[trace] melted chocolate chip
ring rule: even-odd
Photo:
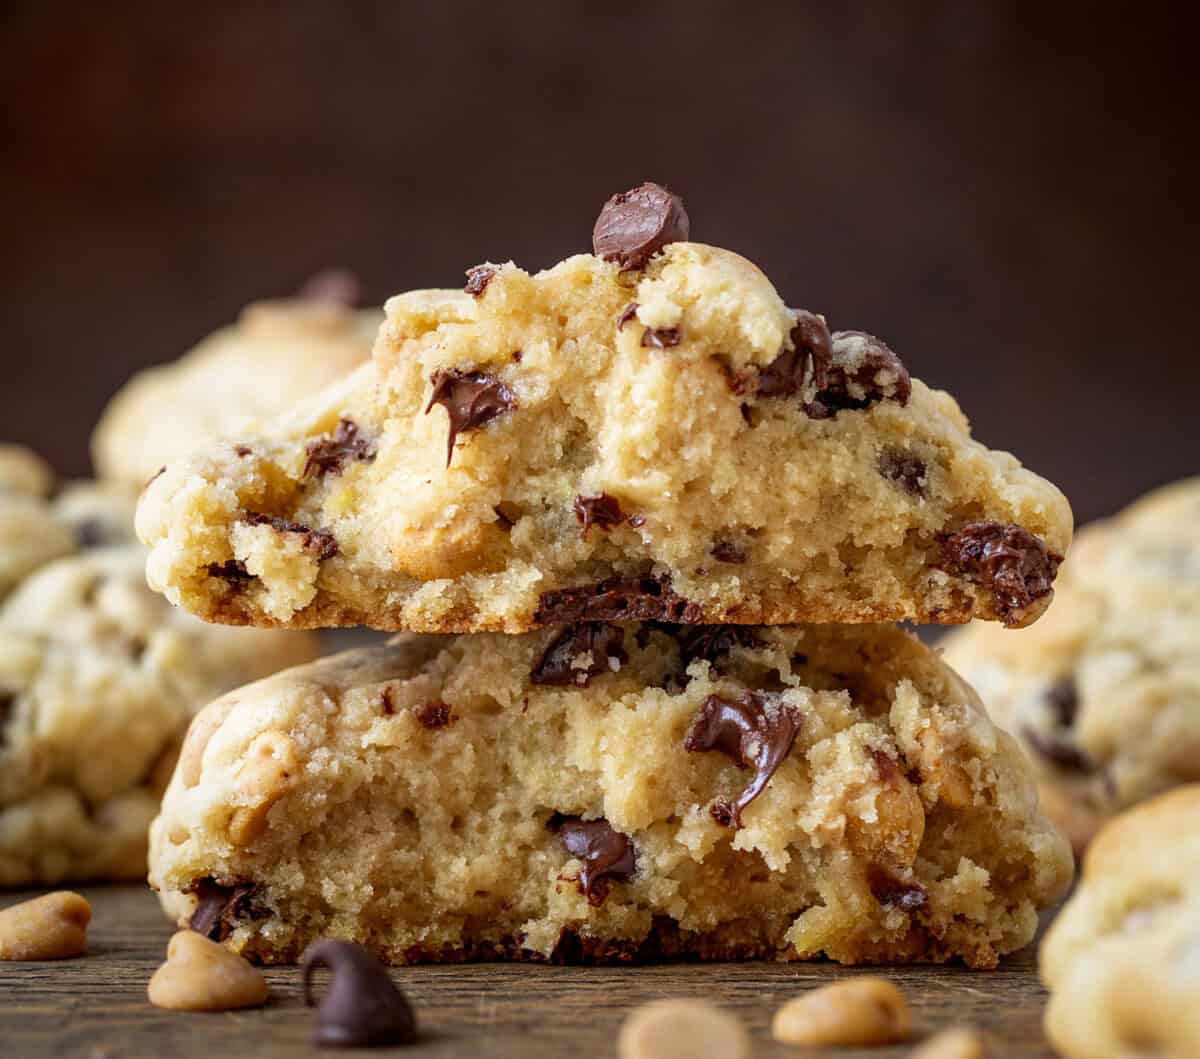
[[[315,1007],[311,980],[316,969],[328,968],[332,975],[328,988],[318,1007],[313,1038],[314,1045],[330,1047],[366,1047],[408,1044],[417,1040],[416,1018],[410,1004],[393,982],[386,968],[366,948],[351,942],[324,938],[310,946],[302,958],[305,1005]]]
[[[254,576],[248,570],[244,562],[240,560],[233,559],[220,563],[212,563],[207,566],[207,575],[225,580],[231,584],[237,584],[251,580]]]
[[[978,521],[942,539],[942,563],[948,570],[984,587],[992,592],[996,608],[1006,625],[1018,625],[1026,608],[1051,592],[1061,557],[1048,552],[1042,541],[1019,525]]]
[[[853,346],[853,359],[830,360],[823,383],[819,381],[815,400],[805,405],[806,414],[815,419],[831,418],[843,410],[863,410],[886,398],[906,406],[911,394],[911,379],[900,359],[882,340],[861,331],[838,331],[832,335],[835,351],[838,343]],[[850,371],[846,370],[851,362],[854,366]]]
[[[827,327],[820,316],[804,310],[796,310],[797,318],[790,334],[793,349],[781,351],[770,364],[759,370],[756,391],[758,396],[773,398],[795,396],[803,390],[806,374],[811,369],[814,384],[820,389],[824,384],[831,356],[831,337]]]
[[[882,476],[900,485],[913,496],[923,496],[925,492],[925,483],[927,471],[926,464],[921,459],[902,449],[889,447],[880,452],[877,465]]]
[[[244,881],[223,883],[212,877],[204,877],[193,882],[186,892],[197,894],[197,905],[189,920],[190,929],[215,941],[224,941],[232,932],[238,919],[261,919],[269,913],[258,904],[255,899],[261,888],[256,884]]]
[[[488,285],[496,273],[496,269],[489,265],[479,265],[467,270],[467,282],[464,289],[466,293],[476,297],[482,297]]]
[[[1037,753],[1063,770],[1084,773],[1090,773],[1096,771],[1096,765],[1092,758],[1066,735],[1061,733],[1043,733],[1030,726],[1024,726],[1021,731],[1022,736]]]
[[[250,525],[267,525],[278,532],[303,534],[302,547],[321,561],[338,555],[338,545],[333,535],[329,531],[313,529],[303,524],[272,516],[248,511],[243,520]]]
[[[643,621],[658,620],[678,623],[695,624],[701,620],[703,612],[699,606],[679,596],[672,590],[669,578],[662,576],[614,577],[589,585],[548,591],[541,594],[534,620],[540,624],[567,624],[583,620],[606,621]]]
[[[642,335],[640,344],[644,347],[663,349],[673,347],[679,344],[681,337],[678,328],[653,329],[647,328]]]
[[[445,407],[449,422],[447,449],[447,467],[451,462],[457,434],[476,429],[517,407],[515,396],[506,384],[497,377],[486,373],[439,369],[431,378],[432,393],[425,410],[426,415],[436,403]]]
[[[644,523],[644,517],[636,516],[626,517],[617,499],[606,493],[590,496],[576,496],[573,505],[575,515],[582,528],[582,535],[585,540],[592,525],[607,529],[627,521],[635,527]]]
[[[376,448],[373,442],[361,436],[358,426],[352,420],[341,418],[333,434],[309,443],[306,448],[306,460],[301,478],[306,478],[313,474],[340,474],[348,460],[369,461],[376,457]]]
[[[1043,697],[1049,706],[1053,709],[1058,724],[1063,727],[1069,727],[1074,724],[1077,715],[1079,704],[1078,688],[1073,676],[1067,676],[1046,690]]]
[[[304,300],[328,303],[351,308],[359,304],[362,299],[362,289],[358,278],[353,272],[343,269],[326,269],[314,275],[300,289],[299,296]]]
[[[730,541],[722,539],[714,542],[710,553],[717,561],[733,564],[744,564],[747,560],[747,556],[744,550],[738,545]]]
[[[628,191],[615,195],[606,202],[595,223],[593,231],[593,250],[596,256],[616,262],[624,269],[640,269],[656,253],[670,243],[688,241],[690,233],[690,222],[681,198],[659,184],[645,183]]]
[[[625,324],[636,316],[638,306],[638,302],[631,302],[623,311],[618,318],[616,328],[618,331],[622,330]]]
[[[912,912],[924,907],[928,901],[928,894],[920,884],[897,879],[884,869],[873,865],[867,872],[867,882],[873,896],[882,906],[898,908],[903,911]]]
[[[721,751],[742,767],[752,767],[756,773],[732,805],[719,798],[710,811],[717,821],[740,828],[742,811],[759,796],[791,749],[799,730],[800,718],[794,707],[785,706],[775,694],[748,692],[735,701],[712,695],[704,701],[685,737],[684,748],[691,752]]]
[[[624,649],[624,634],[620,627],[602,622],[584,622],[567,627],[550,643],[531,673],[531,683],[537,685],[586,687],[594,676],[614,671],[611,662],[625,663],[628,657]],[[574,666],[572,660],[589,653],[592,660],[583,668]]]
[[[450,723],[452,719],[450,705],[438,700],[421,703],[414,710],[414,716],[419,723],[427,729],[435,729],[444,727]]]
[[[629,881],[637,870],[634,846],[628,837],[615,831],[605,819],[585,821],[577,817],[560,817],[551,821],[568,853],[583,862],[578,878],[579,889],[593,906],[600,906],[608,895],[610,880]]]
[[[711,625],[677,626],[670,630],[679,645],[681,667],[686,670],[693,660],[702,659],[714,665],[729,654],[734,648],[754,648],[762,645],[762,641],[752,627],[728,624]]]

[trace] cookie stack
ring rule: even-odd
[[[859,331],[829,332],[820,315],[788,308],[756,266],[731,252],[691,241],[684,204],[664,188],[646,184],[607,202],[593,230],[593,249],[532,276],[511,263],[471,268],[465,290],[412,291],[389,300],[371,361],[294,410],[174,462],[147,487],[137,514],[152,586],[208,621],[291,629],[360,624],[404,635],[276,675],[216,700],[193,723],[151,835],[151,878],[171,916],[264,962],[293,960],[318,936],[352,938],[391,962],[493,958],[607,961],[673,957],[834,958],[848,963],[956,959],[984,968],[1033,937],[1037,913],[1065,889],[1072,867],[1066,840],[1039,814],[1033,778],[1015,741],[992,726],[971,689],[895,621],[956,622],[978,617],[1024,626],[1045,610],[1072,525],[1065,498],[1009,455],[979,445],[951,396],[924,387],[881,340]]]

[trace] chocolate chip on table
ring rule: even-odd
[[[702,704],[684,739],[685,749],[692,752],[721,751],[742,767],[752,767],[755,773],[750,782],[732,804],[719,799],[712,807],[712,814],[718,822],[740,828],[742,811],[761,794],[780,765],[790,752],[800,727],[800,718],[795,708],[783,704],[778,695],[762,692],[747,692],[735,701],[711,694]]]
[[[832,334],[835,355],[837,343],[853,343],[857,346],[850,371],[846,360],[831,359],[825,372],[824,381],[818,380],[818,391],[814,400],[805,405],[805,412],[810,418],[819,419],[831,418],[842,410],[863,410],[885,399],[906,405],[911,395],[911,378],[899,357],[879,338],[861,331],[839,331]]]
[[[479,265],[467,270],[467,281],[464,289],[466,293],[476,297],[482,297],[488,285],[496,273],[496,269],[489,265]]]
[[[306,478],[313,474],[336,474],[341,473],[347,461],[370,461],[376,457],[376,448],[373,442],[362,436],[356,423],[346,418],[341,418],[333,434],[309,443],[306,448],[306,460],[301,477]]]
[[[393,982],[386,968],[364,947],[348,941],[325,939],[316,942],[307,949],[302,958],[302,965],[305,1004],[310,1007],[317,1006],[312,991],[313,974],[319,968],[327,968],[331,973],[331,979],[318,1007],[313,1038],[314,1045],[329,1047],[368,1047],[409,1044],[417,1039],[416,1017],[409,1002]]]
[[[597,907],[604,902],[609,890],[610,880],[629,881],[636,871],[636,855],[631,839],[612,828],[608,821],[602,818],[586,821],[578,817],[558,817],[550,822],[569,854],[583,862],[577,881],[580,893],[586,895],[590,904]]]
[[[567,627],[547,646],[541,658],[533,668],[530,680],[533,685],[586,687],[594,676],[614,671],[613,663],[623,664],[629,659],[623,647],[625,635],[620,627],[603,622],[582,622]],[[582,655],[590,655],[590,660],[585,667],[579,668],[572,663]]]
[[[696,625],[702,619],[703,613],[699,605],[676,595],[667,576],[623,577],[618,576],[589,585],[546,591],[541,594],[534,619],[539,624],[567,624],[583,620],[608,621],[646,621],[655,620]]]
[[[816,314],[803,310],[795,310],[797,317],[790,336],[793,348],[779,353],[772,362],[759,370],[756,391],[759,397],[777,398],[795,396],[803,390],[807,375],[810,371],[817,389],[823,387],[831,356],[832,340],[824,320]]]
[[[176,933],[169,942],[166,961],[157,969],[148,986],[148,999],[157,1007],[172,1010],[199,1011],[222,1011],[257,1006],[267,1002],[268,986],[262,973],[242,957],[194,931],[183,930]]]
[[[867,882],[873,896],[883,906],[894,907],[907,912],[917,911],[928,903],[928,895],[923,886],[915,882],[908,882],[897,879],[885,869],[878,866],[872,866],[867,873]]]
[[[212,877],[205,877],[195,881],[185,892],[194,893],[197,897],[197,905],[189,920],[190,929],[214,941],[223,941],[228,937],[239,919],[253,919],[262,918],[267,914],[255,900],[261,888],[256,884],[245,881],[223,883]]]
[[[644,183],[628,191],[615,195],[606,202],[595,223],[593,231],[593,250],[595,255],[609,261],[614,261],[624,269],[641,269],[655,253],[670,243],[688,241],[690,234],[690,222],[681,198],[662,186],[654,183]]]
[[[8,960],[27,961],[60,959],[82,954],[86,948],[87,928],[91,918],[91,910],[87,899],[72,891],[56,891],[0,909],[0,961]]]
[[[942,566],[991,591],[998,612],[1005,624],[1011,626],[1020,624],[1025,609],[1051,592],[1061,557],[1050,553],[1042,541],[1019,525],[978,521],[942,538]]]
[[[880,452],[877,463],[879,473],[884,477],[900,485],[912,496],[924,496],[927,468],[924,461],[903,449],[891,447],[887,447]]]
[[[444,727],[450,723],[452,719],[450,706],[438,699],[420,704],[413,710],[416,720],[424,727],[431,730]]]
[[[676,346],[682,339],[678,328],[651,329],[647,328],[642,334],[640,344],[644,347],[664,349]]]
[[[206,569],[209,576],[225,580],[232,585],[252,580],[255,576],[249,572],[244,562],[240,560],[232,559],[221,563],[209,563]]]
[[[631,302],[623,311],[620,315],[617,320],[616,328],[618,331],[622,330],[625,324],[636,316],[638,306],[638,302]]]
[[[510,388],[496,376],[481,372],[462,372],[457,370],[438,369],[431,378],[432,392],[425,410],[426,415],[436,403],[445,407],[449,422],[447,449],[447,467],[451,462],[457,434],[476,429],[517,407],[516,399]]]
[[[635,527],[644,524],[645,518],[638,515],[626,516],[616,498],[605,492],[590,496],[577,495],[573,503],[573,509],[576,517],[582,528],[582,535],[585,540],[592,525],[607,529],[625,522]]]
[[[320,271],[309,279],[300,289],[299,296],[304,300],[322,302],[352,308],[362,302],[362,290],[360,282],[356,274],[346,269],[333,268]]]
[[[251,525],[267,525],[280,533],[294,533],[303,535],[302,547],[320,560],[332,558],[338,554],[338,543],[329,531],[313,529],[303,524],[272,516],[251,512],[247,512],[243,520]]]

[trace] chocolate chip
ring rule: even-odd
[[[705,700],[694,719],[684,740],[685,749],[692,752],[722,751],[741,767],[753,767],[755,775],[733,804],[718,799],[711,811],[715,819],[740,828],[742,811],[759,796],[791,749],[799,730],[800,718],[795,708],[783,704],[776,694],[747,692],[735,701],[712,695]]]
[[[302,547],[321,561],[338,555],[338,543],[329,531],[313,529],[303,524],[277,517],[248,511],[243,520],[250,525],[267,525],[278,532],[303,534]]]
[[[519,349],[512,351],[511,357],[511,361],[515,363],[521,363],[523,359],[523,351]]]
[[[747,560],[746,552],[738,545],[730,541],[722,539],[714,542],[710,553],[717,561],[733,564],[744,564]]]
[[[1027,607],[1050,593],[1062,557],[1049,553],[1042,541],[1019,525],[990,522],[971,523],[958,531],[942,538],[941,564],[947,569],[991,590],[998,613],[1006,625],[1018,625]]]
[[[1069,727],[1074,724],[1077,715],[1079,704],[1078,688],[1073,676],[1067,676],[1046,690],[1043,697],[1049,706],[1053,709],[1058,724],[1063,727]]]
[[[376,448],[373,442],[361,436],[358,426],[351,419],[341,418],[333,434],[309,443],[306,448],[306,461],[301,477],[306,478],[313,474],[339,474],[348,460],[371,461],[376,457]]]
[[[1021,735],[1030,746],[1040,755],[1060,768],[1071,772],[1090,773],[1096,771],[1096,765],[1092,758],[1063,733],[1043,733],[1030,726],[1024,726],[1021,730]]]
[[[426,415],[436,403],[445,407],[449,422],[447,449],[447,467],[451,463],[455,441],[458,434],[479,428],[499,416],[516,408],[517,404],[514,394],[498,377],[486,373],[439,369],[431,378],[432,393],[425,410]]]
[[[547,591],[541,594],[534,620],[540,624],[566,624],[584,620],[607,621],[641,621],[658,620],[678,623],[697,624],[704,614],[698,605],[677,595],[671,587],[669,578],[665,576],[641,577],[614,577],[589,585]]]
[[[223,883],[212,877],[204,877],[194,881],[184,892],[197,894],[198,903],[189,920],[190,929],[215,941],[224,941],[232,932],[239,919],[258,919],[270,914],[256,900],[261,888],[256,884],[245,881]]]
[[[0,748],[7,743],[7,726],[15,711],[16,693],[0,691]]]
[[[905,406],[911,395],[911,379],[899,357],[880,339],[861,331],[839,331],[833,333],[833,358],[829,363],[823,380],[817,378],[818,391],[814,400],[804,406],[806,414],[815,419],[831,418],[843,410],[863,410],[887,398]]]
[[[604,818],[586,821],[576,817],[558,817],[554,828],[568,853],[583,862],[578,878],[579,889],[593,906],[600,906],[608,895],[610,880],[629,881],[636,871],[636,858],[633,844],[627,836],[615,831]]]
[[[243,458],[251,455],[252,449],[244,444],[239,444],[234,447],[235,454],[239,457]]]
[[[212,563],[207,566],[207,575],[225,580],[231,584],[235,584],[251,580],[254,576],[248,570],[244,562],[240,560],[233,559],[220,563]]]
[[[924,907],[928,901],[928,895],[924,887],[915,882],[907,882],[897,879],[886,870],[873,864],[867,871],[867,882],[873,896],[882,906],[898,908],[903,911],[912,912]]]
[[[75,527],[75,534],[77,545],[80,549],[86,550],[116,543],[109,527],[101,519],[89,518],[81,521]]]
[[[394,693],[392,687],[385,687],[381,693],[381,708],[383,713],[389,716],[394,715],[396,711],[394,699]]]
[[[605,260],[617,262],[623,269],[640,269],[656,253],[670,243],[688,241],[690,234],[690,222],[681,198],[662,186],[654,183],[644,183],[637,187],[614,196],[606,202],[595,223],[593,231],[593,253]]]
[[[574,501],[573,508],[576,517],[582,528],[582,535],[585,540],[592,525],[607,529],[627,521],[631,525],[636,527],[644,524],[644,517],[637,515],[626,517],[617,499],[606,493],[601,493],[591,496],[577,496]]]
[[[671,631],[679,646],[681,668],[686,670],[693,660],[702,659],[714,665],[736,648],[756,648],[763,644],[753,627],[729,624],[713,625],[676,626]]]
[[[927,470],[926,464],[919,458],[901,448],[887,447],[880,452],[877,464],[880,475],[899,484],[910,494],[916,496],[924,496]]]
[[[663,349],[677,346],[681,340],[680,331],[676,328],[654,329],[647,328],[642,335],[640,344],[644,347]]]
[[[312,988],[314,970],[324,967],[331,971],[331,980],[317,1011],[313,1041],[317,1046],[336,1047],[367,1047],[408,1044],[417,1040],[416,1018],[409,1002],[392,981],[386,968],[365,948],[352,942],[324,938],[310,946],[302,957],[305,1005],[315,1007]]]
[[[612,662],[625,663],[628,657],[624,649],[624,633],[620,627],[602,622],[583,622],[567,627],[550,643],[531,672],[531,683],[537,685],[586,687],[594,676],[614,671]],[[582,668],[574,666],[574,659],[589,653],[592,659]]]
[[[421,703],[413,710],[416,720],[424,727],[431,730],[444,727],[452,721],[451,708],[447,703],[438,700]]]
[[[638,306],[638,302],[631,302],[623,311],[618,318],[616,328],[618,331],[622,330],[625,324],[636,316]]]
[[[793,349],[781,351],[766,367],[759,369],[756,392],[759,397],[777,398],[795,396],[803,390],[807,373],[811,372],[814,383],[819,390],[823,386],[831,356],[831,336],[825,323],[819,315],[803,310],[796,310],[796,321],[790,333]]]
[[[467,270],[467,282],[464,289],[466,293],[476,297],[482,297],[488,285],[496,273],[496,269],[489,265],[479,265]]]
[[[358,278],[353,272],[343,269],[326,269],[314,275],[300,289],[299,296],[304,300],[322,302],[352,308],[362,302],[362,289]]]

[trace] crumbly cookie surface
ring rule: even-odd
[[[1200,780],[1200,521],[1200,479],[1190,479],[1153,492],[1112,519],[1082,530],[1059,579],[1055,606],[1035,628],[1012,633],[980,624],[950,635],[943,643],[946,660],[978,689],[995,721],[1020,737],[1039,770],[1045,808],[1081,849],[1108,816],[1172,786]]]
[[[243,428],[247,422],[282,411],[366,361],[381,318],[377,311],[355,310],[333,299],[316,297],[257,302],[246,307],[235,324],[215,332],[178,360],[144,370],[133,377],[112,397],[92,435],[92,457],[99,476],[141,488],[163,465],[212,440]]]
[[[69,878],[136,878],[146,871],[146,828],[154,815],[190,714],[230,687],[315,657],[315,641],[307,634],[211,627],[173,608],[144,584],[142,548],[94,549],[50,562],[28,577],[0,604],[0,887],[52,883]]]
[[[1034,937],[1038,913],[1067,886],[1073,868],[1067,842],[1040,816],[1029,766],[1012,738],[992,726],[972,691],[915,638],[892,626],[708,627],[594,622],[519,636],[403,636],[384,646],[347,652],[237,690],[210,705],[193,722],[151,836],[151,878],[170,914],[257,960],[289,961],[322,934],[356,940],[392,963],[488,957],[573,961],[701,957],[830,958],[849,963],[961,960],[985,968]]]
[[[52,468],[32,450],[16,444],[0,443],[0,600],[28,574],[47,562],[74,551],[78,542],[72,521],[63,515],[48,498],[54,489],[56,479]],[[131,532],[133,505],[131,501],[127,513]]]
[[[979,445],[952,397],[914,380],[887,345],[862,332],[829,332],[820,316],[788,308],[760,270],[734,253],[695,242],[673,242],[633,268],[584,253],[534,276],[509,263],[472,268],[466,291],[415,291],[390,299],[372,363],[293,414],[174,463],[150,485],[139,509],[138,535],[153,548],[147,571],[153,586],[210,621],[306,627],[351,624],[425,632],[516,631],[581,619],[661,619],[693,623],[999,619],[1016,626],[1034,621],[1049,603],[1056,567],[1070,540],[1071,512],[1060,492],[1006,454]]]
[[[1051,927],[1039,950],[1041,975],[1052,993],[1045,1017],[1046,1033],[1058,1051],[1071,1059],[1154,1056],[1164,1059],[1196,1059],[1200,1052],[1200,890],[1200,785],[1190,785],[1165,793],[1118,816],[1105,827],[1087,851],[1079,887]]]

